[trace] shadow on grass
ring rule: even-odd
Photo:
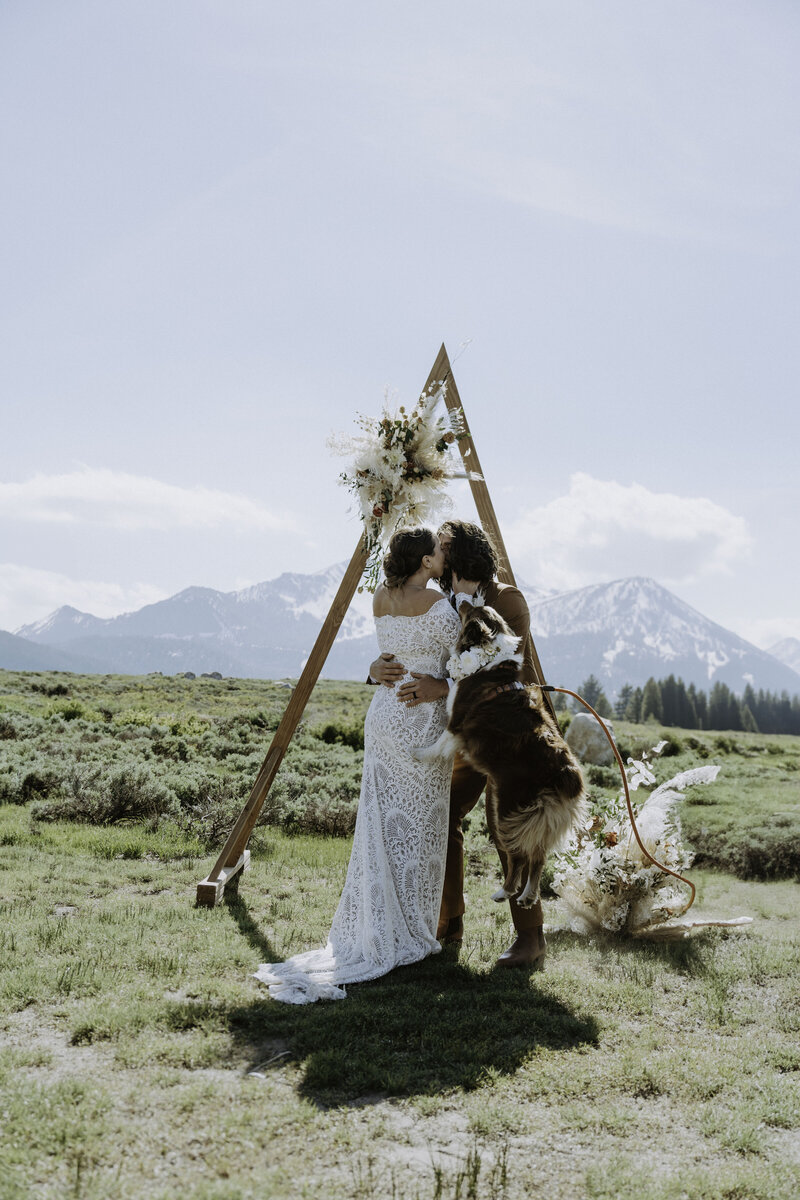
[[[269,940],[263,933],[258,923],[254,920],[244,899],[239,896],[238,889],[229,887],[224,895],[224,902],[227,910],[233,917],[241,933],[249,943],[262,957],[262,961],[267,962],[275,961],[279,954],[272,946]]]
[[[660,963],[683,975],[702,976],[710,969],[708,955],[709,944],[719,940],[725,936],[726,931],[711,928],[697,931],[690,937],[663,940],[631,937],[607,932],[597,932],[588,936],[565,929],[560,929],[547,933],[549,949],[592,946],[606,958],[634,959],[640,963]]]
[[[276,1044],[286,1045],[293,1060],[305,1066],[300,1092],[316,1103],[328,1106],[369,1102],[386,1095],[434,1094],[448,1089],[474,1089],[494,1074],[512,1075],[536,1049],[561,1050],[597,1043],[599,1028],[595,1020],[550,995],[538,976],[516,971],[480,972],[444,953],[398,970],[378,980],[349,986],[347,1000],[296,1007],[271,1001],[268,996],[228,1012],[229,1031],[252,1065],[261,1062]],[[229,906],[243,934],[260,951],[269,947],[240,899]]]

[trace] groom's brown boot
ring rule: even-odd
[[[497,966],[510,968],[517,967],[527,967],[531,969],[542,969],[546,952],[546,942],[542,926],[531,929],[517,931],[517,936],[513,944],[501,954],[497,961]]]

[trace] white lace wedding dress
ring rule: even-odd
[[[397,701],[396,688],[378,687],[366,715],[364,769],[352,851],[344,887],[325,948],[299,954],[281,964],[262,964],[255,974],[276,1000],[297,1004],[345,997],[342,985],[379,977],[395,967],[412,963],[440,950],[436,935],[444,873],[452,761],[451,757],[420,764],[411,751],[434,743],[446,727],[446,699],[409,707]],[[394,654],[407,670],[442,677],[461,624],[449,601],[442,599],[420,616],[382,616],[375,619],[380,651]]]

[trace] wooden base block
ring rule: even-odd
[[[215,907],[222,899],[225,888],[239,873],[248,870],[250,866],[250,851],[246,849],[234,865],[222,868],[217,878],[213,879],[207,878],[197,884],[196,903],[200,906]]]

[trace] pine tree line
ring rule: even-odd
[[[592,674],[577,690],[602,716],[641,724],[651,718],[664,725],[690,729],[747,731],[768,734],[800,734],[800,696],[790,697],[786,690],[778,694],[760,689],[757,693],[749,683],[740,698],[723,682],[716,682],[708,694],[693,684],[685,685],[683,680],[672,675],[660,680],[650,677],[643,688],[625,684],[612,707],[598,679]]]

